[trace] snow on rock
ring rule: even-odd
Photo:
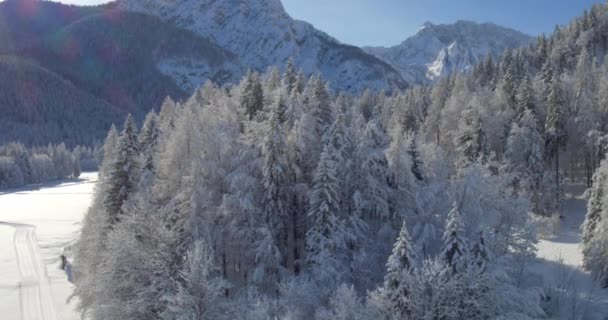
[[[459,21],[453,24],[445,24],[435,25],[427,21],[415,35],[407,39],[399,45],[391,47],[366,47],[365,50],[385,61],[398,70],[406,81],[416,83],[431,81],[455,71],[463,71],[469,69],[481,59],[485,58],[489,54],[496,60],[505,50],[520,47],[531,42],[532,38],[520,32],[490,23],[480,24],[468,21]]]
[[[342,44],[333,38],[318,30],[306,22],[295,20],[286,13],[280,0],[119,0],[119,7],[124,10],[140,12],[157,16],[178,26],[210,39],[222,47],[236,54],[244,66],[262,71],[273,65],[284,66],[291,56],[295,62],[307,75],[320,71],[335,88],[354,92],[368,88],[376,90],[402,88],[406,85],[399,73],[386,63],[356,47]]]
[[[97,178],[97,173],[83,173],[78,180],[46,186],[39,190],[0,193],[0,247],[0,313],[2,319],[48,319],[71,320],[80,319],[80,314],[74,311],[75,304],[66,302],[72,292],[73,287],[67,280],[66,274],[59,267],[59,258],[65,247],[69,245],[77,236],[81,221],[92,200],[94,186]],[[42,317],[38,317],[36,310],[50,310]],[[22,278],[31,273],[29,283]],[[25,306],[39,304],[38,308]],[[29,263],[31,268],[26,268]],[[24,306],[22,311],[20,305]]]

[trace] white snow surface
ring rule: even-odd
[[[75,302],[67,303],[67,298],[71,295],[73,288],[63,270],[59,268],[60,256],[65,248],[69,246],[77,236],[81,221],[92,201],[93,191],[97,177],[97,173],[83,173],[79,179],[53,184],[44,185],[40,190],[16,190],[0,192],[0,318],[8,320],[73,320],[80,319],[80,315],[74,310]]]
[[[583,183],[570,183],[565,186],[565,196],[562,209],[563,214],[558,231],[554,235],[539,241],[538,245],[537,260],[531,267],[536,279],[531,281],[542,280],[545,287],[551,286],[574,291],[583,305],[578,307],[590,314],[579,314],[580,319],[596,319],[601,320],[608,319],[608,289],[600,288],[589,272],[582,269],[583,258],[581,245],[582,237],[581,225],[585,220],[587,200],[584,195],[586,187]]]

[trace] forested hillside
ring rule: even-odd
[[[96,199],[86,218],[76,250],[76,290],[82,312],[94,319],[186,318],[203,319],[567,319],[596,319],[597,311],[585,301],[594,292],[571,292],[530,276],[539,230],[562,215],[563,182],[582,179],[593,188],[585,239],[587,266],[602,284],[607,278],[608,211],[605,205],[605,168],[590,178],[604,157],[608,114],[608,64],[603,63],[607,50],[608,6],[597,5],[570,24],[524,48],[506,52],[498,62],[488,58],[468,73],[458,73],[431,86],[421,86],[389,95],[366,92],[356,97],[332,93],[321,76],[305,77],[290,64],[284,73],[247,74],[238,85],[226,90],[207,83],[184,103],[165,102],[159,113],[150,113],[140,131],[129,116],[121,133],[108,136]]]
[[[203,38],[165,23],[152,16],[116,11],[111,7],[75,7],[52,2],[32,0],[22,1],[10,0],[0,3],[0,17],[4,23],[0,25],[0,51],[2,55],[0,81],[5,82],[0,99],[4,100],[0,106],[8,117],[4,117],[0,142],[19,141],[34,145],[65,142],[71,146],[82,144],[92,145],[102,140],[110,125],[131,112],[140,122],[148,111],[158,107],[168,95],[176,99],[184,99],[191,93],[181,87],[184,75],[171,69],[175,61],[192,61],[193,66],[201,65],[198,71],[190,76],[197,78],[200,84],[209,79],[222,83],[233,81],[243,72],[234,55]],[[161,70],[158,65],[166,66]]]

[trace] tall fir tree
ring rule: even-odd
[[[158,116],[153,112],[149,112],[146,117],[139,136],[139,142],[141,150],[142,158],[142,170],[154,173],[155,169],[154,158],[158,148],[159,138],[161,133],[158,124]]]
[[[246,75],[240,85],[241,89],[240,98],[240,104],[241,108],[246,115],[248,120],[252,120],[264,107],[264,93],[262,83],[258,74],[250,71]]]
[[[554,159],[555,180],[554,180],[556,188],[556,197],[558,204],[561,202],[560,175],[560,152],[566,145],[567,138],[566,121],[567,114],[562,90],[562,85],[559,77],[554,77],[551,86],[547,100],[545,128],[546,151],[550,159]]]
[[[594,238],[604,235],[599,235],[598,227],[603,217],[605,209],[606,183],[608,183],[608,160],[603,160],[601,165],[593,176],[593,183],[587,207],[587,212],[583,223],[582,230],[583,231],[582,240],[583,266],[589,270],[596,269],[598,264],[597,252],[593,248],[596,244]]]
[[[456,152],[458,157],[457,164],[458,168],[463,168],[474,162],[483,161],[486,154],[487,147],[486,142],[486,137],[482,127],[482,122],[478,111],[474,107],[469,106],[464,111],[460,120],[454,143],[456,147]]]
[[[131,115],[129,115],[126,120],[115,150],[113,154],[112,162],[109,168],[108,178],[104,181],[106,191],[104,203],[108,216],[110,225],[114,224],[119,221],[120,217],[123,213],[123,205],[134,190],[137,184],[140,167],[139,166],[139,146],[137,134],[137,128]]]
[[[336,169],[333,153],[333,147],[325,145],[317,168],[309,198],[310,202],[308,215],[309,227],[306,237],[307,259],[314,274],[325,277],[326,280],[336,280],[340,278],[344,267],[342,259],[346,249],[343,232],[343,222],[340,218],[339,193],[338,187],[339,182],[336,176]]]
[[[445,229],[443,236],[443,245],[441,253],[442,259],[446,265],[452,272],[457,273],[463,271],[469,261],[469,248],[467,240],[464,233],[465,229],[462,216],[458,205],[455,201],[447,217]]]

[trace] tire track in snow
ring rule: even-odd
[[[46,269],[42,261],[41,255],[36,240],[35,229],[32,225],[4,222],[0,223],[15,228],[14,241],[14,248],[16,253],[20,277],[20,307],[22,320],[56,320],[56,316],[53,303],[49,280],[46,273]]]

